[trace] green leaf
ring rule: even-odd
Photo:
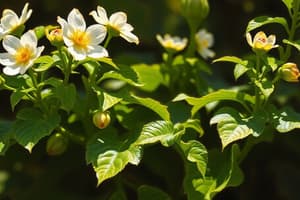
[[[300,51],[300,40],[294,41],[290,41],[286,39],[284,39],[283,42],[284,43],[288,44],[294,47],[299,51]]]
[[[46,115],[42,113],[38,110],[33,108],[25,108],[21,110],[20,110],[17,115],[17,119],[13,127],[13,128],[17,142],[27,149],[30,153],[31,152],[33,147],[37,144],[40,139],[48,135],[50,135],[53,130],[59,125],[60,121],[60,116],[57,114],[48,114]]]
[[[297,128],[300,128],[300,114],[295,112],[291,108],[287,107],[285,108],[284,108],[279,111],[274,111],[272,114],[273,119],[272,121],[275,127],[278,132],[285,133]]]
[[[168,111],[167,106],[161,104],[160,102],[150,98],[144,98],[138,97],[132,94],[131,95],[123,96],[124,101],[128,101],[127,102],[141,105],[150,109],[156,113],[163,119],[167,121],[171,120],[170,119],[170,115]]]
[[[102,57],[104,58],[98,58],[97,60],[100,62],[105,63],[109,65],[118,70],[120,68],[116,65],[118,64],[115,64],[111,58],[107,57]]]
[[[282,61],[280,61],[273,57],[264,57],[263,60],[267,66],[269,66],[273,72],[282,64]]]
[[[18,89],[12,93],[10,97],[10,99],[11,109],[14,110],[15,106],[19,103],[26,94],[26,93],[21,90]]]
[[[208,153],[205,146],[201,143],[199,141],[193,140],[191,140],[187,142],[186,143],[182,141],[180,142],[180,146],[188,160],[191,162],[197,163],[196,164],[199,171],[203,177],[205,176],[208,160]]]
[[[217,91],[208,94],[199,98],[194,97],[190,97],[184,94],[180,94],[172,100],[175,101],[179,101],[184,100],[188,102],[189,104],[193,106],[192,111],[192,115],[195,115],[198,110],[199,110],[206,105],[213,102],[223,100],[228,100],[237,102],[241,104],[246,108],[248,108],[246,102],[248,102],[252,104],[254,104],[254,100],[255,101],[253,97],[245,93],[233,90],[226,90],[222,89]]]
[[[107,79],[115,79],[123,81],[131,85],[138,87],[142,86],[144,85],[139,82],[139,78],[136,72],[128,66],[122,65],[124,66],[120,66],[120,69],[117,71],[111,71],[104,73],[100,80],[97,81],[100,82]]]
[[[140,64],[136,64],[138,65],[133,65],[132,68],[137,74],[139,78],[140,83],[143,84],[138,88],[150,92],[156,90],[161,83],[163,82],[163,78],[161,73],[160,72],[160,65],[156,64],[152,65]]]
[[[256,86],[258,87],[266,98],[267,100],[271,94],[272,94],[274,90],[274,86],[272,82],[267,80],[265,80],[262,82],[255,81]]]
[[[137,165],[139,162],[141,158],[141,147],[137,146],[134,146],[124,151],[118,152],[120,151],[114,150],[108,150],[103,153],[98,155],[97,163],[93,164],[93,165],[98,181],[98,186],[104,181],[116,175],[125,168],[125,166],[129,163]]]
[[[248,71],[249,69],[247,66],[239,64],[236,64],[234,70],[234,74],[235,80],[236,80]]]
[[[248,62],[247,60],[243,60],[237,57],[233,56],[226,56],[213,60],[213,63],[218,62],[230,62],[242,65],[247,66]]]
[[[142,130],[141,134],[135,143],[138,145],[153,144],[151,143],[161,142],[161,144],[168,147],[174,143],[178,136],[178,135],[175,134],[175,130],[173,125],[171,122],[167,121],[154,121],[156,122],[151,122],[145,125]]]
[[[104,111],[105,111],[109,109],[115,105],[122,101],[122,98],[110,95],[109,93],[102,91],[101,92],[98,88],[96,91],[98,100],[99,102],[99,108],[101,108],[103,112]]]
[[[61,83],[59,86],[54,89],[54,93],[56,97],[60,100],[61,104],[61,108],[69,112],[74,106],[76,99],[76,88],[74,84],[62,85]]]
[[[205,199],[203,193],[200,192],[204,190],[202,190],[198,188],[198,192],[196,189],[198,187],[194,187],[193,182],[195,182],[195,180],[203,180],[203,178],[197,167],[195,163],[187,162],[185,162],[185,176],[183,182],[184,191],[186,195],[188,200],[195,200],[199,199],[200,200]]]
[[[220,138],[222,143],[222,147],[223,149],[229,144],[233,142],[244,138],[247,137],[252,134],[252,135],[259,136],[263,131],[264,125],[264,121],[261,117],[257,116],[253,116],[249,118],[246,118],[242,117],[240,113],[239,113],[235,110],[232,108],[226,107],[221,109],[220,109],[216,115],[210,120],[210,124],[217,124],[217,127]]]
[[[288,24],[285,18],[281,17],[271,17],[265,16],[261,16],[253,19],[249,22],[247,28],[246,27],[246,32],[249,32],[262,26],[268,24],[272,23],[276,23],[280,24],[284,27],[287,32],[289,32]]]
[[[161,189],[154,187],[146,185],[143,185],[139,187],[137,192],[138,194],[138,200],[171,200],[170,196],[166,193],[161,190]]]
[[[55,60],[50,56],[42,56],[38,58],[35,62],[36,63],[40,65],[36,68],[34,68],[34,71],[39,72],[45,71],[49,69],[55,62]]]
[[[197,132],[198,132],[200,137],[203,136],[204,132],[203,128],[201,127],[200,120],[198,119],[188,119],[187,121],[182,124],[185,128],[191,128],[195,130]]]
[[[12,137],[12,132],[11,128],[13,123],[9,121],[0,121],[0,155],[4,155],[5,151],[7,150],[10,144],[10,141]]]
[[[283,4],[284,3],[288,10],[291,10],[292,9],[294,0],[282,0]]]

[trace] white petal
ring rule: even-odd
[[[16,75],[20,73],[20,67],[18,66],[8,66],[3,68],[3,73],[7,75],[12,76]]]
[[[37,38],[33,30],[30,30],[28,31],[24,34],[22,35],[20,40],[22,45],[27,46],[34,47],[34,49],[37,45]]]
[[[70,46],[68,49],[68,50],[75,60],[82,60],[86,58],[87,57],[87,53],[85,49],[77,48],[74,47],[76,46]]]
[[[97,6],[97,12],[95,11],[91,11],[90,14],[94,19],[94,20],[100,24],[105,25],[107,24],[109,20],[108,19],[106,11],[103,7],[99,6]]]
[[[12,30],[11,29],[18,25],[19,21],[19,18],[18,17],[13,11],[9,10],[4,10],[3,13],[5,13],[1,19],[1,24],[4,30],[8,32]]]
[[[86,28],[86,24],[84,19],[82,15],[79,10],[74,8],[70,13],[69,12],[68,18],[67,20],[71,27],[72,26],[74,28],[78,29],[82,31],[85,31]]]
[[[23,9],[21,14],[20,21],[19,23],[22,24],[24,24],[30,17],[32,13],[32,9],[28,10],[28,8],[29,4],[27,3],[26,3]]]
[[[201,52],[199,52],[201,56],[205,59],[214,57],[215,55],[215,53],[211,50],[207,48],[204,49],[203,48]]]
[[[41,54],[44,49],[44,46],[39,46],[41,47],[37,47],[36,52],[34,56],[35,57],[32,57],[33,62],[39,57],[40,57]]]
[[[8,53],[0,53],[0,63],[5,66],[10,66],[15,64],[15,61],[14,56]]]
[[[127,41],[131,43],[139,44],[139,40],[137,36],[130,32],[122,32],[121,31],[120,36],[123,38]]]
[[[114,25],[115,26],[120,28],[121,27],[125,24],[126,24],[127,20],[127,16],[126,13],[122,12],[115,12],[117,13],[113,13],[110,17],[109,20],[110,24]]]
[[[63,39],[66,45],[68,46],[72,46],[74,44],[72,40],[70,38],[69,40],[69,35],[71,35],[71,30],[72,32],[71,28],[72,29],[64,19],[60,17],[57,17],[57,21],[60,25],[62,29],[63,33]]]
[[[123,31],[130,32],[134,30],[134,28],[129,24],[127,23],[125,24],[120,28],[122,32]]]
[[[8,35],[4,37],[3,42],[3,46],[6,51],[11,54],[15,54],[16,50],[21,47],[21,43],[19,39],[17,37],[10,35]]]
[[[251,34],[249,33],[247,33],[246,36],[247,43],[252,47],[253,47],[253,43]]]
[[[108,57],[108,53],[106,49],[104,47],[97,45],[99,46],[89,46],[88,53],[88,57],[95,58],[97,58]]]
[[[104,40],[106,36],[107,30],[104,26],[96,24],[94,25],[92,25],[87,28],[86,32],[90,37],[91,46],[92,44],[96,45],[100,43]]]

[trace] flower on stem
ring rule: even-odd
[[[299,82],[300,73],[298,68],[296,64],[294,63],[286,63],[280,67],[278,73],[279,71],[279,77],[288,82]]]
[[[63,45],[64,44],[63,39],[63,33],[61,28],[53,27],[47,27],[45,31],[45,33],[47,38],[53,46],[55,46],[59,47]]]
[[[158,34],[157,33],[156,38],[159,42],[166,50],[167,51],[171,53],[176,53],[174,52],[182,51],[186,46],[188,41],[187,38],[181,38],[177,36],[172,36],[168,34],[165,34],[162,38],[162,36]]]
[[[114,13],[108,18],[106,11],[103,7],[99,6],[97,6],[97,11],[94,10],[90,12],[90,14],[94,19],[96,22],[100,24],[105,26],[109,35],[114,36],[120,36],[126,40],[127,41],[131,43],[139,44],[139,40],[137,36],[132,33],[133,29],[134,29],[131,25],[127,23],[127,17],[126,13],[122,12],[116,12]]]
[[[274,48],[278,47],[278,45],[275,45],[276,40],[276,36],[274,35],[270,35],[267,37],[265,33],[262,31],[258,32],[258,34],[257,32],[252,41],[252,37],[250,33],[248,33],[246,34],[246,38],[248,43],[252,48],[255,53],[259,53],[260,52],[265,53],[269,51]]]
[[[17,32],[18,32],[17,30],[20,26],[23,32],[24,27],[23,26],[25,22],[29,19],[32,13],[32,9],[27,10],[29,5],[30,4],[26,3],[23,9],[20,17],[13,11],[9,9],[7,9],[3,10],[0,27],[0,38],[1,40],[4,36],[16,31]]]
[[[92,25],[86,28],[86,23],[82,15],[78,9],[73,9],[68,16],[67,21],[59,16],[57,20],[60,25],[61,25],[63,33],[63,38],[64,42],[68,48],[68,50],[75,60],[82,60],[87,57],[96,58],[108,57],[108,53],[106,49],[99,45],[104,39],[106,35],[106,31],[104,26],[98,24]]]
[[[212,34],[208,32],[204,29],[200,29],[195,35],[195,39],[197,46],[197,50],[200,55],[205,59],[214,57],[216,53],[209,49],[214,43],[214,38]]]
[[[14,36],[10,35],[5,36],[3,40],[3,45],[4,49],[8,52],[4,53],[0,53],[0,63],[5,66],[7,66],[3,68],[3,73],[7,75],[13,76],[19,74],[23,74],[33,65],[35,60],[39,57],[44,48],[44,46],[37,47],[37,38],[33,30],[31,30],[22,35],[20,39]]]

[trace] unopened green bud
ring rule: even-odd
[[[181,0],[181,12],[182,14],[186,19],[190,25],[197,29],[202,22],[207,16],[209,13],[209,5],[208,0]]]
[[[94,125],[100,129],[102,129],[106,128],[109,124],[111,120],[110,116],[108,112],[96,111],[98,112],[94,113],[93,117],[93,121]]]
[[[43,26],[38,26],[34,28],[34,31],[38,39],[39,39],[45,36],[45,27]]]
[[[49,155],[53,156],[58,155],[60,155],[66,151],[68,144],[68,138],[60,133],[56,133],[52,135],[48,138],[48,140],[46,146],[46,150],[48,154]]]
[[[278,72],[280,77],[281,78],[286,81],[289,82],[299,82],[300,73],[298,68],[296,64],[294,63],[286,63],[280,67]]]
[[[63,45],[64,44],[63,40],[63,36],[62,29],[60,28],[55,27],[51,26],[47,26],[49,27],[46,27],[45,32],[47,38],[53,46],[54,46],[58,47]]]

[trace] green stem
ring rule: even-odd
[[[289,41],[293,41],[296,32],[298,19],[298,14],[300,3],[300,1],[298,1],[296,0],[294,5],[293,7],[293,11],[291,17],[292,22],[290,30],[288,34],[289,35],[288,38]],[[282,59],[285,63],[288,60],[291,54],[291,50],[292,46],[290,45],[286,45],[286,49],[283,57]]]
[[[242,150],[241,151],[240,155],[238,159],[238,162],[239,164],[242,163],[249,153],[250,151],[256,143],[255,142],[253,138],[249,137],[248,137],[244,146]]]
[[[260,66],[261,68],[260,63],[260,56],[258,55],[256,55],[256,77],[253,84],[254,84],[255,90],[255,103],[254,112],[255,112],[259,109],[261,104],[260,89],[256,86],[255,81],[260,81]]]
[[[103,47],[106,49],[109,43],[113,36],[111,36],[113,35],[108,33],[108,35],[105,42]]]
[[[68,63],[66,59],[65,58],[64,52],[63,51],[63,47],[61,47],[57,50],[59,51],[59,55],[62,61],[63,65],[64,73],[64,77],[65,75],[63,83],[66,84],[69,82],[69,79],[71,71],[71,66],[69,61]]]
[[[189,40],[189,44],[188,48],[186,52],[186,56],[189,57],[193,57],[196,50],[195,35],[197,30],[194,25],[189,24],[190,32]]]

